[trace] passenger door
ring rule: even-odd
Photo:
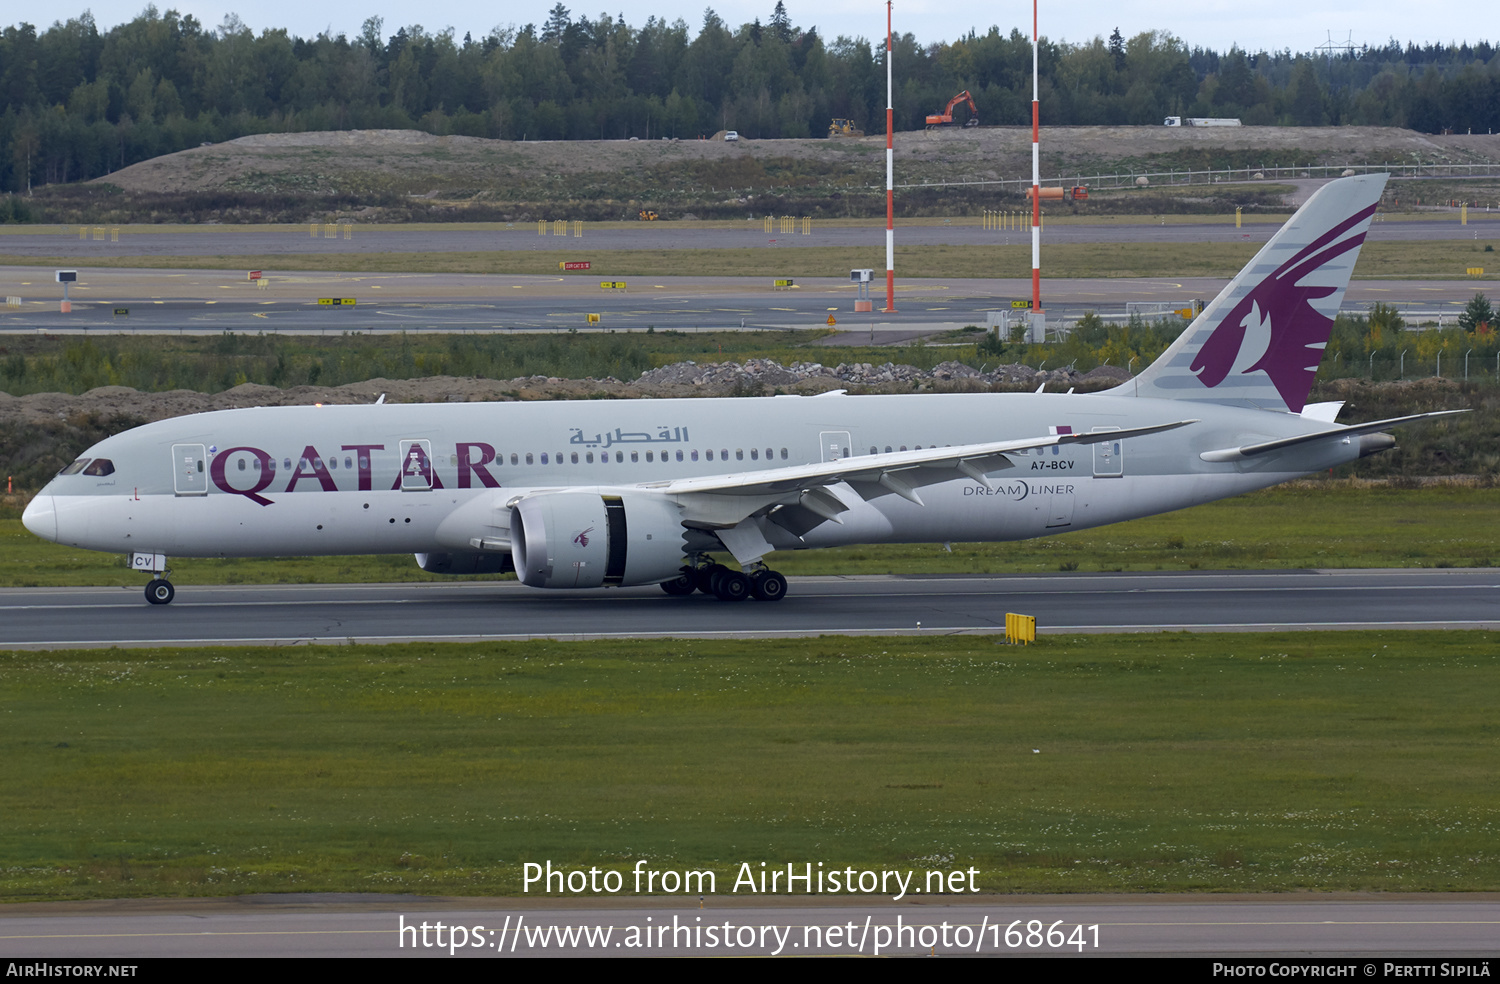
[[[180,444],[172,446],[172,455],[174,479],[174,493],[178,496],[199,496],[206,495],[208,490],[205,446],[201,444]]]

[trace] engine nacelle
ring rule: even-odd
[[[671,499],[632,490],[538,492],[513,503],[511,518],[511,554],[519,579],[528,586],[554,588],[589,588],[607,585],[633,585],[657,583],[678,576],[684,552],[680,507]]]

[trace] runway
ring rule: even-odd
[[[698,899],[594,898],[572,902],[381,897],[260,896],[220,900],[21,904],[0,911],[0,956],[34,958],[147,959],[170,957],[290,957],[294,958],[859,955],[866,956],[1156,956],[1287,959],[1344,957],[1345,977],[1396,977],[1389,960],[1432,965],[1404,976],[1492,975],[1500,902],[1488,896],[1265,898],[1074,896],[943,898],[911,896],[900,902],[842,897],[805,901],[795,898],[756,899],[722,895]]]
[[[562,254],[594,251],[828,247],[851,248],[883,246],[884,221],[813,220],[805,235],[799,218],[785,232],[777,221],[769,232],[760,218],[735,224],[723,222],[581,223],[575,236],[570,222],[567,235],[555,235],[549,222],[543,235],[535,222],[404,226],[349,224],[349,237],[312,236],[310,225],[272,227],[198,226],[99,226],[101,238],[80,239],[77,226],[17,227],[0,231],[0,254],[21,257],[70,256],[84,266],[90,257],[240,256],[513,251],[539,251]],[[1280,227],[1286,216],[1251,217],[1237,228],[1232,215],[1194,217],[1044,218],[1045,243],[1166,243],[1265,242]],[[902,246],[1030,245],[1029,212],[1018,209],[1008,212],[1002,228],[987,228],[977,219],[898,219],[896,242]],[[1458,211],[1414,219],[1376,220],[1368,235],[1369,241],[1453,241],[1500,236],[1500,213],[1473,208],[1462,225]]]
[[[0,333],[176,333],[267,332],[320,333],[424,331],[461,332],[825,328],[831,316],[841,331],[891,344],[969,325],[986,326],[993,311],[1009,312],[1014,301],[1029,302],[1031,282],[1017,279],[903,279],[897,284],[897,312],[855,314],[856,286],[838,278],[799,279],[792,290],[776,289],[769,278],[629,277],[620,282],[606,275],[503,275],[277,272],[260,288],[242,273],[223,271],[86,269],[72,290],[73,312],[62,315],[55,298],[61,294],[49,271],[31,267],[0,267],[0,281],[24,300],[19,307],[0,308]],[[1134,303],[1179,308],[1214,297],[1229,281],[1222,278],[1084,278],[1045,281],[1044,298],[1050,321],[1071,322],[1087,311],[1124,319]],[[1342,308],[1361,315],[1376,301],[1397,306],[1408,318],[1456,317],[1475,292],[1474,281],[1371,281],[1352,282]],[[354,306],[319,304],[321,298],[355,300]],[[625,289],[602,290],[601,282],[626,284]]]
[[[176,601],[162,609],[145,603],[141,587],[6,589],[0,592],[0,648],[52,648],[399,642],[634,638],[778,638],[841,634],[949,635],[1003,633],[1006,612],[1034,615],[1041,633],[1287,631],[1326,629],[1500,629],[1500,570],[1443,570],[1197,572],[980,576],[921,576],[797,577],[783,602],[724,603],[707,595],[671,598],[655,587],[549,592],[500,581],[392,585],[200,586],[179,582]]]

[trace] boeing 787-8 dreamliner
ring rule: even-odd
[[[37,494],[22,517],[31,532],[58,543],[127,554],[132,567],[152,575],[145,597],[157,605],[173,600],[166,558],[412,553],[423,570],[456,574],[512,571],[534,588],[572,588],[659,583],[671,595],[700,590],[726,600],[780,600],[788,581],[763,560],[774,551],[872,543],[1016,540],[1112,523],[1231,496],[1339,465],[1394,444],[1381,430],[1428,414],[1340,427],[1336,405],[1306,405],[1317,367],[1384,184],[1384,174],[1335,180],[1315,194],[1151,366],[1119,387],[1096,394],[945,394],[419,405],[311,406],[218,411],[151,423],[99,442]],[[711,562],[714,553],[732,556],[735,566]]]

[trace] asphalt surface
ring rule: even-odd
[[[784,232],[778,219],[769,233],[759,218],[732,229],[717,223],[699,228],[692,223],[582,224],[582,236],[574,235],[571,222],[566,235],[555,235],[551,225],[540,235],[535,223],[407,229],[398,226],[352,227],[349,238],[310,235],[310,226],[244,229],[228,226],[206,226],[189,231],[138,226],[121,226],[117,241],[111,237],[112,227],[101,227],[101,238],[80,239],[77,225],[0,232],[0,254],[33,257],[66,255],[85,265],[90,257],[237,256],[460,252],[515,250],[566,253],[603,250],[645,250],[832,247],[884,247],[884,223],[842,224],[816,220],[805,235],[798,219]],[[1236,228],[1231,217],[1214,216],[1201,221],[1108,219],[1086,222],[1044,220],[1044,244],[1103,243],[1265,242],[1281,225],[1281,221],[1250,220]],[[897,227],[897,244],[905,246],[962,246],[1030,243],[1029,213],[1004,213],[1000,228],[988,229],[972,220],[903,220]],[[1374,222],[1368,241],[1451,241],[1500,236],[1500,213],[1471,208],[1464,226],[1456,210],[1427,219]]]
[[[0,592],[0,646],[35,648],[239,644],[276,644],[558,638],[792,637],[831,634],[928,634],[1003,633],[1006,612],[1035,615],[1040,632],[1223,631],[1333,629],[1500,628],[1500,570],[1279,571],[892,577],[795,577],[783,602],[726,603],[702,594],[674,599],[655,587],[548,592],[508,582],[390,585],[200,586],[176,581],[177,599],[166,608],[147,605],[140,587],[6,589]]]
[[[220,333],[224,331],[313,333],[439,331],[700,330],[826,327],[830,317],[852,343],[868,339],[871,332],[886,345],[971,324],[986,325],[991,311],[1010,311],[1014,301],[1029,305],[1030,281],[1015,279],[934,279],[898,281],[896,313],[884,313],[884,282],[870,285],[876,311],[855,314],[856,286],[843,279],[801,279],[793,289],[774,289],[771,278],[630,277],[624,289],[601,290],[599,274],[527,275],[277,273],[259,288],[242,273],[203,271],[81,269],[79,283],[70,288],[73,312],[61,314],[50,269],[0,266],[0,282],[23,299],[21,306],[0,308],[0,332]],[[1050,320],[1072,321],[1091,309],[1106,317],[1126,318],[1133,303],[1176,309],[1215,296],[1228,281],[1220,278],[1085,279],[1044,281],[1043,298]],[[1344,309],[1363,313],[1376,300],[1400,307],[1408,317],[1455,317],[1477,289],[1474,281],[1355,281],[1346,293]],[[319,304],[321,298],[354,299],[355,306]]]
[[[1423,960],[1433,967],[1400,976],[1443,976],[1494,974],[1500,903],[1486,895],[1349,900],[1081,897],[942,899],[912,895],[900,902],[842,897],[808,903],[792,898],[756,900],[723,895],[672,902],[660,899],[617,898],[547,905],[520,900],[433,900],[411,897],[265,896],[226,900],[37,904],[9,906],[0,915],[0,957],[54,958],[263,957],[331,958],[372,957],[865,955],[870,956],[1101,956],[1274,957],[1343,956],[1349,977],[1397,977],[1387,961]],[[590,930],[592,945],[559,939],[559,929]]]

